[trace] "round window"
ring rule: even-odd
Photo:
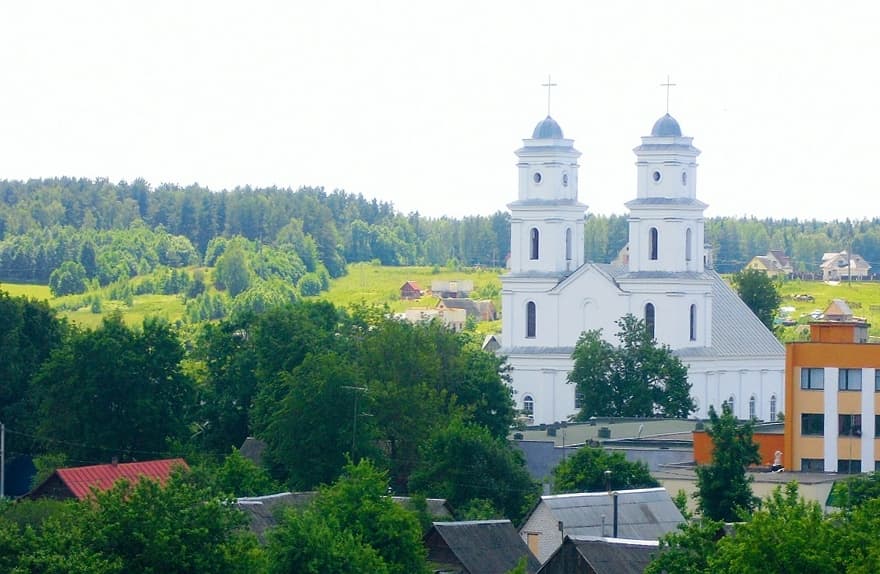
[[[567,187],[569,182],[568,175],[567,173],[564,173],[562,177],[562,183],[564,187]]]
[[[660,182],[661,178],[661,174],[660,171],[654,171],[652,175],[653,181],[656,183]]]
[[[542,179],[542,176],[540,172],[535,172],[533,175],[533,181],[537,184],[541,183]]]
[[[687,172],[685,171],[683,171],[681,175],[681,179],[682,185],[687,185]]]

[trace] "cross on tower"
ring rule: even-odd
[[[662,87],[666,87],[666,113],[669,114],[669,105],[670,87],[674,87],[677,85],[670,82],[670,78],[668,74],[666,82],[659,85]]]
[[[551,82],[551,77],[548,73],[548,79],[547,83],[541,85],[544,87],[547,87],[548,94],[547,99],[548,97],[548,118],[550,115],[551,91],[552,87],[556,87],[558,85]]]

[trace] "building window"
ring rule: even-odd
[[[645,323],[647,331],[650,337],[654,339],[655,333],[655,309],[653,303],[647,303],[645,306]]]
[[[838,432],[839,436],[844,436],[861,437],[862,422],[860,414],[838,414],[839,427]]]
[[[536,306],[534,302],[531,301],[526,304],[526,338],[535,338],[536,334]]]
[[[801,389],[814,390],[820,390],[824,389],[824,368],[801,368]]]
[[[875,372],[875,391],[880,391],[880,369],[876,369]]]
[[[801,458],[801,472],[824,472],[824,459],[817,459]]]
[[[572,232],[570,228],[567,228],[565,234],[565,251],[566,261],[570,261],[572,258]]]
[[[803,413],[801,416],[801,435],[817,435],[821,436],[824,435],[824,414]]]
[[[777,413],[776,409],[777,405],[777,400],[775,395],[771,395],[770,402],[770,422],[776,422],[777,417]]]
[[[539,257],[539,232],[537,228],[531,228],[530,233],[530,260],[537,260]]]
[[[875,438],[880,438],[880,415],[875,415]]]
[[[756,417],[756,399],[754,395],[750,397],[749,404],[749,419],[755,419]]]
[[[732,415],[736,418],[735,403],[735,398],[732,394],[725,403],[728,407]]]
[[[652,260],[658,260],[658,232],[657,228],[652,227],[649,231],[649,258]]]
[[[874,468],[875,472],[880,472],[880,461],[875,461],[875,465]]]
[[[523,399],[523,414],[531,418],[534,414],[534,398],[530,395],[525,395]]]
[[[838,459],[838,468],[837,472],[843,474],[856,474],[861,473],[861,460],[859,459],[852,460],[846,459]]]
[[[579,408],[578,409],[583,407],[583,393],[578,391],[576,391],[575,396],[575,400],[574,404],[575,408]]]
[[[839,390],[848,391],[859,391],[862,387],[862,369],[847,369],[839,369]]]
[[[691,261],[693,256],[692,245],[692,231],[689,227],[686,231],[686,244],[685,249],[686,261],[689,262]]]
[[[690,328],[690,341],[696,341],[697,337],[697,308],[695,304],[690,305],[690,314],[689,318]]]

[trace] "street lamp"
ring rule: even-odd
[[[347,386],[342,386],[342,388],[354,391],[355,392],[354,399],[353,422],[352,432],[351,455],[353,460],[355,458],[356,436],[356,431],[358,415],[358,401],[361,392],[367,393],[367,387]]]

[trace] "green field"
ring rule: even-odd
[[[792,280],[783,282],[780,288],[780,293],[782,297],[781,307],[793,307],[794,311],[789,314],[790,318],[801,324],[806,324],[810,319],[809,314],[817,310],[821,312],[826,309],[833,299],[843,299],[849,304],[855,316],[865,318],[871,325],[869,332],[871,336],[880,337],[880,283],[870,282],[860,282],[833,284],[829,284],[818,281],[808,281]],[[799,301],[793,298],[797,295],[809,295],[813,297],[813,301]],[[795,328],[787,328],[788,332]]]
[[[477,299],[491,299],[500,311],[500,269],[469,269],[454,270],[430,266],[392,267],[358,262],[349,266],[347,275],[331,281],[330,289],[316,297],[330,301],[340,307],[347,308],[354,304],[387,305],[393,313],[413,307],[435,307],[439,299],[427,295],[415,301],[401,300],[399,296],[400,287],[407,281],[414,281],[424,290],[429,290],[432,280],[473,280],[475,290],[473,297]],[[797,326],[784,328],[783,338],[788,340],[802,338],[812,311],[823,311],[834,298],[846,300],[856,316],[865,318],[871,325],[870,334],[880,338],[880,283],[862,282],[827,284],[820,281],[806,281],[792,280],[779,284],[783,307],[795,308],[787,316],[798,322]],[[104,314],[117,310],[121,310],[126,323],[131,325],[140,324],[146,316],[161,316],[172,322],[182,317],[184,310],[182,299],[174,295],[142,295],[134,298],[134,304],[130,309],[121,302],[103,300],[100,313],[95,313],[87,306],[71,311],[61,311],[61,315],[83,326],[92,327],[99,325]],[[50,305],[57,306],[81,296],[54,299],[46,285],[2,283],[0,288],[15,296],[24,296],[49,301]],[[500,332],[500,321],[477,324],[477,331],[481,333]],[[793,298],[797,295],[810,295],[814,301],[800,301]]]

